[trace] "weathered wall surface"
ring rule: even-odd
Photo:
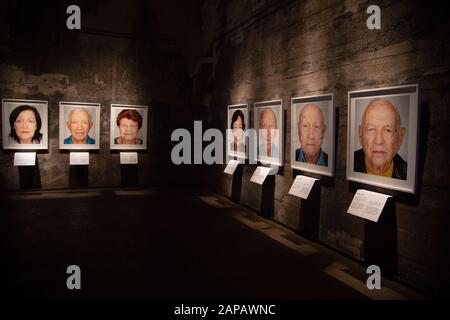
[[[427,1],[286,1],[250,1],[216,1],[203,9],[208,13],[209,29],[215,32],[213,38],[214,58],[211,121],[211,126],[226,129],[226,106],[230,104],[282,99],[286,116],[284,171],[276,176],[274,220],[298,230],[301,201],[287,194],[294,176],[290,166],[290,99],[296,96],[311,95],[334,92],[337,111],[337,123],[336,170],[334,178],[323,182],[321,196],[320,241],[352,257],[362,259],[364,244],[363,221],[346,213],[356,188],[346,180],[347,116],[347,92],[353,90],[416,83],[420,83],[421,125],[419,176],[419,190],[416,196],[401,196],[396,198],[399,279],[437,295],[447,295],[450,282],[448,277],[450,242],[447,230],[450,226],[449,185],[450,178],[449,159],[450,45],[448,38],[450,27],[445,8],[432,7]],[[261,210],[261,188],[248,181],[256,166],[246,165],[243,174],[241,203],[256,210]],[[223,194],[230,195],[231,178],[223,173],[223,166],[204,168],[208,175],[206,184]],[[368,30],[366,26],[366,8],[371,4],[378,4],[382,11],[382,30]]]
[[[31,3],[27,1],[10,1],[2,6],[0,25],[0,97],[5,98],[42,99],[49,101],[49,150],[38,154],[38,159],[42,189],[70,188],[69,154],[58,149],[58,101],[101,102],[101,149],[90,154],[89,187],[108,187],[122,184],[118,153],[109,150],[110,103],[149,104],[148,150],[139,154],[139,184],[198,184],[212,188],[225,195],[230,195],[231,179],[223,171],[223,166],[198,166],[196,173],[186,166],[172,166],[170,159],[170,133],[177,127],[191,128],[193,119],[204,120],[204,128],[215,127],[224,131],[226,124],[226,106],[230,104],[282,99],[286,115],[284,170],[276,176],[274,220],[298,230],[301,201],[287,194],[295,176],[290,167],[290,101],[291,97],[333,92],[337,109],[336,173],[334,178],[322,181],[321,196],[320,241],[351,257],[363,259],[364,229],[361,219],[345,214],[356,189],[345,177],[347,134],[347,92],[351,90],[415,83],[420,83],[421,122],[418,195],[396,197],[399,279],[438,296],[449,295],[450,213],[449,192],[450,170],[448,164],[449,154],[450,51],[448,9],[423,1],[292,0],[204,1],[200,12],[199,1],[178,2],[172,6],[163,1],[80,1],[83,13],[82,32],[69,32],[65,27],[65,9],[71,3],[63,1]],[[12,166],[13,154],[2,150],[0,154],[0,190],[17,190],[21,187],[18,169]],[[256,166],[246,166],[243,171],[241,203],[258,211],[261,205],[261,188],[248,181]],[[370,31],[366,27],[366,7],[376,3],[382,8],[382,29]],[[201,11],[202,25],[196,22]]]
[[[188,78],[190,60],[196,55],[194,49],[187,60],[183,58],[190,47],[178,40],[185,38],[183,33],[190,34],[195,28],[195,22],[182,20],[182,13],[171,17],[178,19],[178,27],[173,27],[173,23],[166,18],[171,9],[166,4],[165,11],[158,7],[162,2],[152,2],[153,8],[149,2],[135,0],[125,3],[121,1],[96,2],[86,1],[80,3],[82,28],[80,32],[67,30],[66,23],[68,2],[41,1],[34,3],[23,1],[11,1],[2,10],[0,40],[0,96],[4,98],[49,100],[49,151],[37,153],[42,189],[66,188],[70,186],[69,152],[59,151],[58,137],[59,101],[101,102],[101,133],[100,151],[90,152],[89,187],[108,187],[121,185],[121,171],[118,153],[109,150],[110,103],[121,103],[149,105],[148,151],[139,152],[138,184],[168,184],[173,182],[174,173],[177,169],[170,166],[170,134],[173,128],[184,125],[184,121],[190,117],[187,109],[190,86]],[[21,188],[18,169],[12,166],[14,153],[2,150],[0,154],[0,190],[16,190]],[[181,3],[183,14],[191,18],[195,9]],[[191,45],[196,48],[195,42],[190,41]]]

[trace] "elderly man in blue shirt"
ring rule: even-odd
[[[328,166],[328,155],[321,149],[326,127],[323,114],[319,106],[315,104],[307,104],[302,110],[299,116],[298,127],[298,133],[301,147],[296,150],[296,161],[324,166]]]
[[[64,144],[95,144],[95,140],[88,135],[90,130],[93,126],[93,122],[90,113],[84,108],[76,108],[71,111],[67,122],[67,126],[72,135],[64,139]]]

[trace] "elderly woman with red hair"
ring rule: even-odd
[[[116,121],[117,125],[119,129],[119,137],[115,138],[114,141],[115,144],[129,144],[134,145],[139,144],[143,144],[143,139],[138,138],[139,132],[142,126],[143,120],[142,116],[136,110],[130,109],[123,109],[118,115]]]

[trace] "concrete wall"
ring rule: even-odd
[[[25,1],[9,1],[2,9],[0,39],[0,96],[4,98],[49,100],[49,151],[38,153],[38,162],[40,183],[36,186],[46,189],[66,188],[72,185],[69,163],[69,152],[59,151],[58,134],[59,101],[101,102],[101,135],[100,150],[91,152],[88,182],[88,187],[107,187],[121,185],[121,171],[118,153],[109,150],[110,103],[119,103],[149,105],[148,151],[139,152],[138,184],[168,184],[175,181],[170,159],[170,134],[173,128],[184,125],[190,114],[188,110],[190,91],[189,70],[196,55],[197,44],[191,40],[189,46],[179,40],[186,39],[185,35],[195,34],[196,27],[200,28],[200,24],[183,17],[193,17],[198,7],[180,4],[182,13],[168,15],[174,10],[162,1],[150,2],[136,0],[125,3],[121,1],[94,2],[80,0],[82,31],[69,31],[66,27],[66,7],[73,2],[40,1],[32,3]],[[2,150],[0,154],[0,190],[16,190],[22,188],[18,167],[13,167],[13,153]],[[177,20],[177,27],[169,18]]]
[[[214,30],[209,37],[213,53],[211,126],[225,130],[227,104],[282,99],[286,115],[284,170],[276,176],[274,220],[293,229],[298,229],[300,211],[300,200],[287,194],[295,176],[290,166],[290,99],[296,96],[311,95],[334,92],[337,111],[336,173],[334,179],[323,179],[321,194],[320,241],[351,257],[363,260],[364,238],[363,220],[345,213],[357,187],[346,180],[347,114],[347,91],[416,83],[420,84],[421,135],[420,139],[419,186],[417,195],[411,196],[396,193],[396,207],[398,250],[398,278],[430,293],[441,296],[449,295],[449,261],[450,243],[447,229],[450,225],[449,204],[449,154],[450,50],[448,39],[450,27],[445,8],[436,8],[426,1],[359,1],[353,0],[337,1],[254,1],[214,1],[203,8],[208,14],[209,30]],[[258,211],[261,206],[261,187],[248,181],[256,166],[246,165],[243,171],[241,203]],[[232,179],[223,173],[223,166],[202,168],[202,175],[208,172],[206,184],[221,193],[230,196]],[[366,8],[371,4],[378,4],[382,11],[382,30],[366,29]],[[377,190],[368,186],[362,186],[367,189]],[[381,192],[391,192],[381,188]]]
[[[0,13],[0,97],[5,98],[42,99],[49,101],[49,150],[38,154],[41,189],[67,188],[71,186],[69,154],[58,149],[58,101],[101,102],[101,149],[91,154],[88,183],[89,187],[108,187],[121,185],[119,154],[109,151],[109,106],[111,102],[149,105],[149,149],[139,154],[138,183],[167,185],[182,181],[186,184],[206,186],[226,195],[230,194],[231,178],[223,173],[223,166],[198,166],[195,173],[187,166],[175,167],[170,162],[170,134],[175,127],[191,128],[193,119],[204,120],[203,128],[214,127],[225,130],[227,104],[282,99],[286,115],[284,169],[276,176],[274,220],[293,229],[298,229],[301,212],[300,200],[287,194],[295,174],[290,167],[290,97],[334,92],[337,111],[336,176],[332,179],[323,179],[321,193],[320,241],[355,259],[363,259],[364,243],[364,225],[362,219],[345,214],[357,187],[346,180],[347,92],[351,90],[415,83],[420,83],[421,127],[418,194],[414,196],[396,194],[399,279],[435,295],[449,295],[449,199],[449,151],[450,54],[448,10],[426,1],[299,0],[295,1],[255,0],[250,1],[222,0],[177,2],[132,0],[126,3],[116,0],[104,2],[79,1],[82,11],[82,32],[70,32],[65,27],[67,1],[31,3],[27,1],[10,1],[4,4]],[[2,150],[0,154],[0,190],[17,190],[21,188],[20,171],[12,165],[13,153]],[[261,188],[249,181],[255,166],[245,166],[243,173],[241,203],[258,211],[261,206]],[[366,28],[366,8],[371,4],[379,4],[382,10],[382,30],[372,32]]]

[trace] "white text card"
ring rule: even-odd
[[[386,203],[389,197],[391,196],[366,190],[358,189],[349,207],[347,212],[353,215],[372,221],[377,222]]]
[[[36,162],[36,152],[18,152],[14,153],[14,166],[35,166]]]
[[[136,152],[120,152],[120,164],[138,164],[138,153]]]
[[[267,167],[260,166],[259,165],[253,174],[250,180],[251,181],[255,183],[260,184],[262,185],[264,182],[271,169]]]
[[[310,177],[299,175],[295,178],[295,179],[292,186],[291,187],[289,194],[299,197],[303,199],[307,200],[316,180],[318,180]]]
[[[230,160],[227,165],[224,171],[226,173],[230,175],[233,175],[236,169],[240,162],[236,160]]]
[[[70,152],[70,165],[89,165],[89,152]]]

